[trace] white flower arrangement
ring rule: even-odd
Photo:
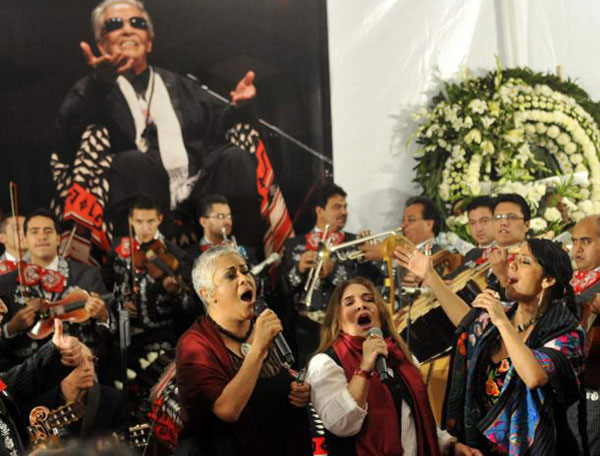
[[[467,79],[459,83],[449,83],[434,99],[435,106],[416,115],[421,122],[412,138],[420,146],[415,156],[418,163],[416,180],[422,184],[427,195],[436,200],[446,215],[459,215],[464,203],[479,195],[513,192],[524,196],[531,207],[535,222],[531,230],[539,234],[545,230],[558,230],[586,215],[600,212],[600,130],[594,118],[600,118],[600,108],[579,88],[570,81],[564,83],[554,76],[535,73],[527,69],[503,70],[499,67],[480,78]],[[459,217],[447,218],[449,229],[462,236],[466,235],[465,223]],[[586,174],[587,179],[573,179],[576,174]]]

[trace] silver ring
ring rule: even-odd
[[[415,255],[414,251],[412,252],[408,255],[407,256],[409,260]]]

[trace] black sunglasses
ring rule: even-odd
[[[115,17],[109,19],[105,21],[104,26],[104,31],[108,33],[114,31],[121,29],[124,25],[124,19],[120,17]],[[148,30],[148,25],[146,19],[142,17],[131,17],[128,19],[130,25],[135,28],[143,30]]]

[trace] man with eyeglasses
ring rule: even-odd
[[[522,243],[526,238],[529,227],[531,215],[531,210],[525,199],[521,196],[514,193],[508,194],[500,194],[496,197],[494,207],[494,237],[497,247],[490,252],[489,257],[490,267],[493,274],[488,277],[488,284],[500,292],[506,285],[508,281],[508,269],[511,256],[509,251],[511,247],[515,247]]]
[[[233,215],[227,198],[223,195],[211,194],[203,197],[197,205],[198,221],[203,230],[203,236],[199,243],[195,243],[189,246],[186,251],[194,260],[211,247],[230,243],[235,246],[240,254],[250,266],[256,264],[256,256],[253,248],[241,245],[238,245],[232,234],[233,228]]]
[[[112,161],[102,166],[110,166],[109,180],[101,185],[110,189],[106,208],[119,236],[127,233],[126,215],[129,199],[140,194],[150,195],[158,201],[166,216],[193,194],[208,194],[215,185],[234,202],[235,212],[250,218],[248,224],[260,224],[256,184],[256,166],[252,155],[225,141],[225,132],[236,123],[249,118],[253,105],[248,101],[255,97],[254,74],[250,70],[230,93],[231,104],[222,103],[207,93],[197,82],[161,68],[149,66],[148,57],[153,48],[154,32],[152,21],[142,2],[137,0],[104,0],[92,12],[92,24],[99,55],[94,54],[90,45],[85,42],[79,44],[92,73],[77,82],[67,95],[59,111],[59,125],[61,132],[60,156],[65,163],[72,163],[82,141],[82,135],[90,125],[95,125],[98,138],[93,144],[102,151],[97,160],[105,159],[102,154],[112,154]],[[109,135],[100,132],[105,126]],[[77,167],[87,166],[82,161]]]
[[[585,368],[580,378],[584,389],[585,399],[585,415],[587,423],[587,435],[590,455],[600,454],[600,362],[597,355],[600,343],[598,333],[600,306],[600,215],[594,215],[581,219],[574,227],[572,233],[572,257],[577,267],[570,282],[575,294],[575,298],[581,312],[582,324],[585,330],[589,331],[587,338],[590,345],[590,351],[586,353],[587,360]],[[568,409],[567,415],[570,427],[576,436],[580,445],[582,444],[581,434],[586,432],[582,425],[583,413],[580,403],[576,403]]]
[[[289,301],[288,315],[282,317],[284,325],[289,324],[291,332],[295,332],[300,366],[318,346],[320,322],[313,315],[323,311],[335,286],[345,280],[356,275],[363,275],[372,278],[378,277],[379,271],[368,262],[359,264],[356,260],[340,262],[334,257],[324,262],[319,274],[320,284],[311,295],[312,300],[309,307],[306,299],[307,295],[303,289],[312,270],[317,266],[319,243],[326,241],[333,246],[356,239],[357,235],[344,231],[348,215],[346,192],[335,183],[328,183],[316,190],[314,196],[314,208],[316,219],[315,227],[308,233],[286,240],[284,255],[279,268],[284,297]]]
[[[177,320],[191,322],[187,314],[193,306],[191,291],[188,285],[191,279],[191,260],[185,252],[163,236],[159,229],[163,216],[157,203],[150,197],[139,197],[131,204],[129,220],[132,231],[132,239],[128,236],[122,237],[111,251],[103,267],[103,278],[108,289],[113,291],[115,305],[124,305],[130,314],[131,341],[128,364],[135,371],[142,370],[138,359],[145,358],[148,353],[174,349],[175,343],[184,326],[176,333]]]

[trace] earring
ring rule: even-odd
[[[544,296],[545,294],[546,288],[542,288],[542,291],[539,298],[537,307],[536,312],[537,313],[541,307],[543,303]]]

